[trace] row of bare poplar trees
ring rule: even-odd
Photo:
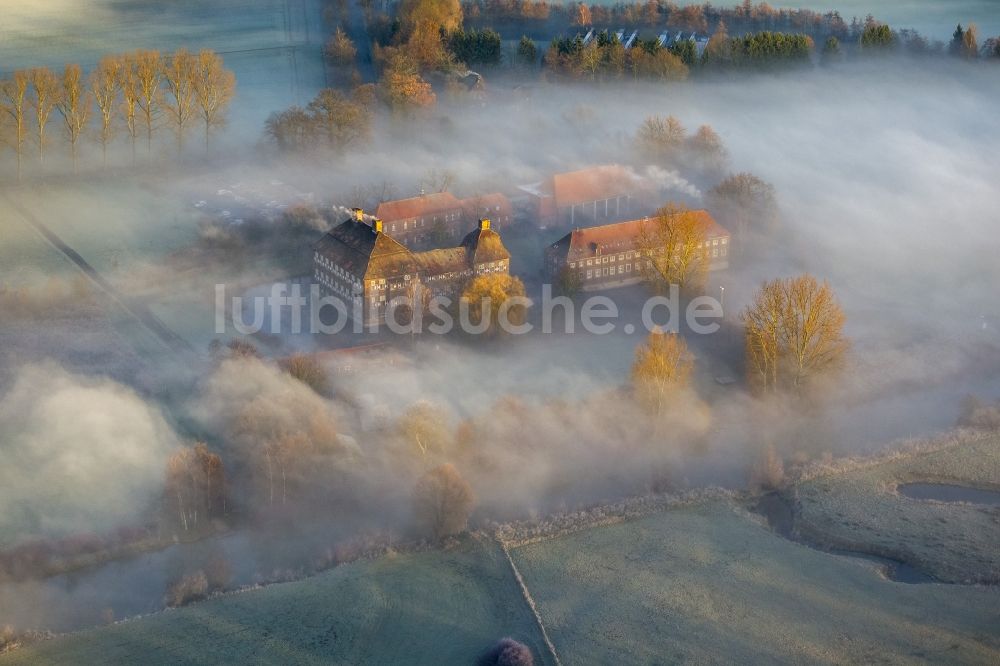
[[[150,154],[154,131],[165,123],[173,129],[179,151],[193,125],[201,123],[204,128],[206,147],[212,130],[224,123],[226,111],[234,95],[236,79],[232,71],[226,69],[221,56],[208,49],[195,53],[182,49],[168,56],[152,49],[104,57],[86,78],[79,64],[67,64],[61,76],[47,67],[17,71],[0,82],[0,106],[7,122],[3,128],[7,141],[16,154],[19,180],[29,135],[35,140],[39,164],[44,160],[48,125],[56,111],[61,117],[75,171],[80,142],[92,132],[101,147],[105,166],[109,147],[122,125],[131,143],[133,164],[139,136],[144,136]]]

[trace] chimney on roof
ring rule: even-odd
[[[373,218],[372,223],[372,229],[374,233],[383,233],[383,221],[378,218]]]
[[[490,230],[491,223],[489,219],[485,218],[479,220],[479,230],[481,231]]]
[[[355,207],[357,208],[352,208],[356,221],[362,222],[364,218],[364,209]]]

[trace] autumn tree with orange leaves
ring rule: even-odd
[[[810,274],[766,282],[757,292],[753,301],[741,315],[745,328],[745,345],[747,376],[751,385],[760,392],[775,392],[781,390],[800,392],[817,378],[839,368],[843,363],[850,344],[843,334],[845,316],[828,282],[821,283]]]
[[[395,112],[401,114],[407,114],[417,110],[432,107],[436,102],[436,96],[430,84],[421,77],[415,64],[409,58],[402,54],[396,54],[391,57],[383,73],[381,84],[383,94],[391,109]]]
[[[165,491],[165,505],[168,509],[168,514],[184,532],[196,531],[209,524],[212,519],[223,516],[227,509],[225,473],[221,459],[217,454],[211,452],[205,444],[199,443],[194,446],[182,448],[170,457],[167,464]]]
[[[693,368],[693,360],[683,339],[675,333],[655,330],[648,337],[646,343],[636,350],[635,359],[631,369],[631,381],[634,395],[643,408],[658,416],[664,413],[674,397],[681,391],[688,388]]]
[[[703,288],[711,261],[706,243],[710,229],[710,221],[705,215],[688,209],[683,205],[668,203],[643,225],[638,240],[638,246],[643,257],[640,263],[644,276],[658,291],[667,291],[672,284],[686,292],[697,292]]]

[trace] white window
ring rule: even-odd
[[[625,257],[625,255],[623,254],[619,254],[618,257],[618,261],[624,261]]]
[[[626,273],[627,272],[631,272],[632,269],[631,264],[632,263],[627,263],[625,266]]]
[[[593,271],[591,270],[587,270],[586,273],[586,278],[591,280]]]
[[[727,254],[727,250],[724,246],[721,250],[721,256],[725,257]]]
[[[618,272],[619,274],[623,274],[625,271],[624,267],[623,265],[619,265],[618,268]]]
[[[721,239],[721,243],[722,245],[726,245],[728,242],[728,238],[725,238],[725,237]]]
[[[718,249],[713,249],[712,254],[713,257],[718,257]]]

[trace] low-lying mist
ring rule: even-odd
[[[116,285],[173,308],[159,310],[166,323],[198,332],[191,357],[162,356],[152,374],[164,378],[178,430],[166,427],[147,367],[139,394],[105,379],[68,376],[54,364],[26,366],[0,401],[0,444],[8,461],[0,475],[0,532],[30,534],[74,528],[103,529],[132,518],[162,494],[166,456],[183,440],[206,439],[240,483],[233,486],[238,511],[263,502],[288,522],[316,520],[411,530],[409,499],[415,480],[430,466],[455,463],[479,497],[479,518],[517,517],[642,492],[715,483],[741,487],[761,450],[772,445],[788,457],[867,452],[899,437],[928,435],[953,425],[964,393],[1000,397],[1000,269],[997,224],[1000,207],[1000,91],[994,66],[885,59],[821,69],[669,85],[524,85],[488,80],[486,102],[444,107],[428,120],[377,119],[374,140],[343,155],[290,158],[248,147],[212,169],[110,185],[64,185],[21,194],[23,205],[43,207],[79,241],[99,247],[108,228],[129,247],[169,227],[170,249],[127,255],[111,271]],[[730,172],[752,172],[775,186],[783,222],[761,253],[708,282],[713,294],[724,285],[727,316],[732,323],[763,280],[808,272],[830,283],[845,311],[852,350],[847,367],[810,401],[761,400],[738,386],[715,385],[718,368],[699,368],[700,380],[662,422],[644,416],[624,388],[639,336],[515,336],[484,348],[470,341],[425,339],[400,346],[400,364],[357,363],[352,373],[332,374],[330,390],[321,396],[268,360],[209,358],[214,321],[208,309],[215,282],[273,282],[277,268],[245,253],[236,262],[216,245],[222,228],[225,242],[249,243],[249,230],[218,215],[226,202],[197,211],[192,204],[239,184],[265,192],[277,182],[313,195],[315,205],[352,207],[378,189],[412,197],[444,170],[454,175],[453,191],[464,196],[505,190],[558,171],[614,161],[647,169],[633,143],[634,132],[647,115],[677,115],[690,131],[708,123],[723,137]],[[183,211],[168,221],[124,213],[84,229],[69,222],[73,210],[143,200],[176,200]],[[657,166],[671,175],[663,196],[700,208],[714,179],[678,163]],[[541,230],[508,243],[528,279],[538,282],[542,249],[566,230]],[[276,357],[324,348],[330,340],[274,336],[265,350]],[[700,363],[711,363],[712,343],[691,340]],[[406,429],[437,434],[433,448]],[[294,511],[282,508],[281,492],[294,497]],[[280,467],[290,451],[297,466]],[[725,347],[739,349],[738,333]]]
[[[9,537],[27,534],[58,535],[109,530],[135,519],[137,510],[145,510],[160,496],[164,464],[179,441],[156,407],[148,404],[130,388],[109,380],[67,374],[52,363],[22,367],[14,386],[0,399],[0,423],[4,424],[3,452],[7,462],[0,471],[0,534],[9,546]]]

